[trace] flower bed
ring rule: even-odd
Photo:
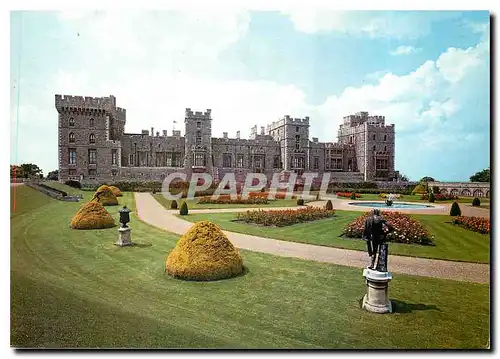
[[[455,200],[458,199],[458,196],[447,194],[443,194],[437,193],[439,194],[434,194],[434,199],[437,201],[451,200]],[[429,194],[424,194],[419,198],[422,200],[428,200],[429,198]]]
[[[490,234],[490,220],[485,218],[480,217],[464,216],[457,216],[453,221],[453,223],[462,227],[466,229],[484,234]]]
[[[336,196],[339,197],[343,197],[350,198],[352,196],[352,192],[336,192]],[[362,197],[361,196],[359,193],[355,193],[355,197],[358,198]]]
[[[433,236],[417,221],[408,216],[408,215],[397,212],[382,212],[382,215],[387,222],[393,226],[394,230],[387,235],[387,241],[391,242],[413,244],[427,245],[432,243]],[[342,235],[351,238],[362,238],[363,231],[366,218],[371,214],[367,213],[357,218],[345,227]],[[385,227],[386,232],[389,230]]]
[[[249,192],[248,195],[249,198],[265,198],[267,199],[269,195],[269,192],[265,191],[267,192]],[[277,191],[272,199],[285,199],[286,193],[286,192],[281,191]],[[290,198],[292,199],[296,199],[296,196],[294,195]]]
[[[258,205],[264,204],[268,204],[269,202],[268,198],[254,197],[250,197],[247,199],[243,199],[240,195],[235,199],[231,199],[230,195],[220,195],[217,199],[213,199],[210,197],[203,197],[199,199],[198,204],[260,204]]]
[[[237,220],[247,223],[253,223],[266,226],[275,226],[280,227],[327,218],[332,216],[335,214],[335,210],[328,210],[316,207],[307,207],[294,210],[267,210],[269,211],[259,210],[248,211],[237,214]]]

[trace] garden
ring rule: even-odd
[[[365,349],[485,348],[489,337],[489,285],[398,275],[389,288],[395,311],[393,315],[380,316],[361,310],[358,304],[366,288],[359,269],[257,253],[243,250],[241,255],[248,270],[243,276],[211,282],[186,282],[167,275],[164,270],[165,260],[179,240],[178,236],[147,225],[136,217],[133,195],[124,191],[118,206],[105,206],[112,219],[118,220],[118,209],[124,204],[133,210],[130,224],[136,246],[120,248],[114,245],[117,238],[117,227],[92,230],[70,229],[71,220],[82,204],[54,200],[28,187],[22,186],[17,189],[17,211],[11,215],[11,346],[23,348],[250,348],[318,349],[323,348]],[[304,225],[342,221],[336,217],[280,228],[264,228],[278,231]],[[84,193],[85,201],[89,201],[94,193]]]
[[[308,222],[331,217],[335,215],[335,211],[317,207],[304,207],[299,209],[277,210],[252,210],[236,214],[236,221],[261,225],[266,226],[282,227],[300,223]]]

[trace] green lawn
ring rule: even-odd
[[[190,214],[181,218],[193,222],[207,219],[215,223],[225,230],[283,240],[307,243],[332,247],[360,250],[366,250],[366,242],[356,239],[343,238],[339,237],[346,225],[364,212],[337,210],[335,217],[326,219],[284,227],[267,227],[235,222],[237,213],[216,213]],[[461,261],[484,263],[489,263],[489,236],[470,231],[451,224],[451,217],[440,215],[410,215],[422,223],[425,228],[435,237],[435,246],[430,246],[390,243],[390,253],[401,255]]]
[[[232,208],[256,208],[260,207],[264,208],[277,207],[297,207],[297,199],[283,200],[279,200],[269,201],[269,203],[260,205],[254,204],[199,204],[197,198],[192,200],[186,200],[189,209],[209,209]],[[161,193],[158,193],[153,195],[154,198],[167,209],[170,209],[170,205],[172,201],[166,199]],[[185,200],[181,199],[177,201],[178,203],[178,209],[181,205]],[[307,203],[307,201],[304,202]]]
[[[116,248],[117,228],[86,231],[69,229],[69,221],[81,204],[49,199],[45,201],[38,200],[29,207],[23,204],[24,211],[11,219],[11,345],[15,347],[156,348],[472,348],[486,348],[489,335],[489,289],[487,285],[401,275],[395,275],[388,292],[395,305],[395,314],[381,316],[359,309],[359,301],[366,289],[360,269],[241,251],[248,272],[243,277],[213,282],[183,282],[164,275],[164,260],[177,241],[177,236],[146,225],[132,214],[132,238],[139,246]],[[32,188],[19,188],[23,201],[37,196]],[[134,208],[132,195],[126,192],[119,202]],[[115,219],[119,208],[115,207],[107,207]]]
[[[84,194],[85,192],[81,190],[64,184],[57,181],[45,181],[44,184],[53,188],[67,192],[70,195],[75,195]]]

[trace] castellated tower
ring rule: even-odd
[[[116,100],[115,96],[103,97],[89,97],[61,95],[55,95],[55,106],[58,112],[59,172],[59,180],[63,182],[70,179],[79,181],[100,179],[113,180],[118,176],[121,165],[121,148],[120,141],[123,135],[126,121],[126,110],[116,106]]]
[[[272,136],[275,141],[278,141],[281,150],[282,168],[286,171],[293,171],[301,174],[310,168],[309,159],[309,125],[309,117],[302,118],[291,118],[288,114],[282,119],[278,120],[267,126],[267,133]]]
[[[213,175],[212,139],[212,126],[211,109],[208,109],[204,112],[193,112],[190,108],[186,108],[185,113],[185,152],[184,165],[186,173],[190,174],[194,172],[206,172]]]
[[[368,112],[359,112],[354,115],[345,116],[338,133],[338,143],[346,145],[354,145],[355,158],[356,162],[356,169],[363,173],[365,181],[378,180],[387,180],[395,175],[394,169],[395,165],[394,161],[395,151],[395,132],[394,125],[385,126],[385,116],[369,116]]]

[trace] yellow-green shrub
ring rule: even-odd
[[[165,262],[165,272],[173,277],[188,280],[208,281],[233,277],[243,273],[243,262],[239,252],[228,239],[217,225],[208,221],[202,221],[195,224],[180,238],[175,247],[168,256]]]
[[[419,184],[413,189],[412,194],[423,194],[427,193],[427,191],[424,185],[420,184]]]
[[[97,201],[104,206],[107,206],[118,205],[118,201],[116,197],[113,193],[109,186],[103,185],[97,189],[97,190],[91,200],[92,201]]]
[[[122,195],[122,194],[119,188],[114,186],[109,186],[109,187],[114,195],[117,197],[121,197]]]
[[[91,201],[84,204],[78,211],[72,219],[71,224],[72,229],[100,229],[113,227],[115,226],[115,222],[113,218],[99,202],[95,201]]]

